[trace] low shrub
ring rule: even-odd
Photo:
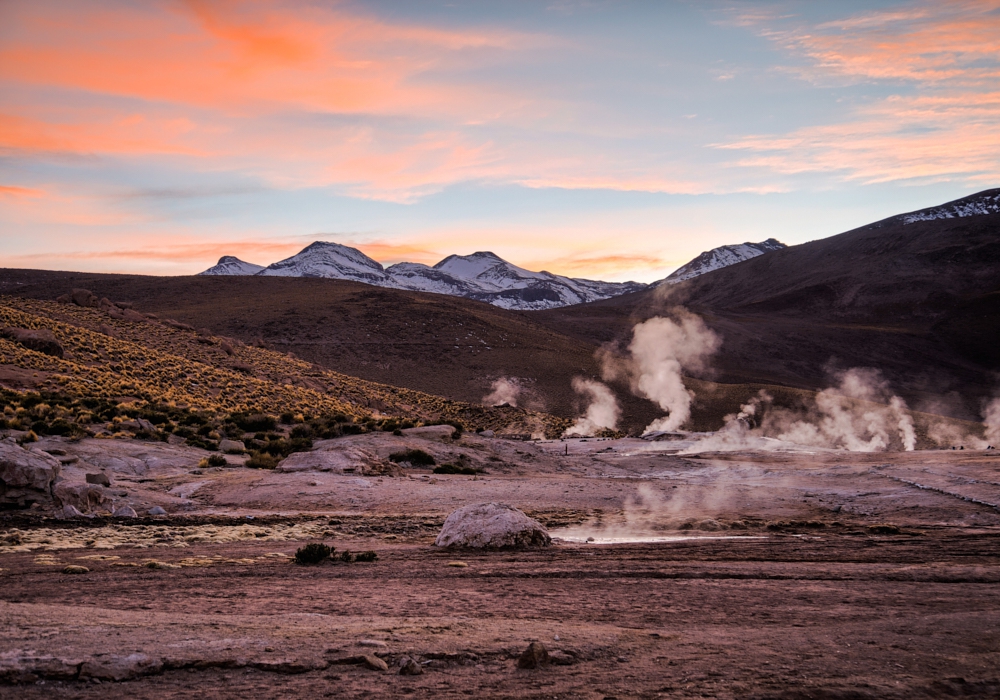
[[[281,459],[264,452],[254,451],[245,464],[245,467],[257,469],[275,469]]]
[[[322,543],[310,543],[296,550],[295,557],[295,563],[303,565],[317,564],[332,556],[335,550],[332,548]]]
[[[353,563],[356,559],[356,555],[348,550],[344,550],[339,556],[340,560],[345,563]]]
[[[405,449],[407,450],[394,452],[389,455],[389,460],[396,463],[407,462],[414,466],[428,466],[433,465],[437,462],[431,454],[419,449]]]
[[[228,464],[226,459],[220,454],[212,454],[205,459],[206,465],[210,467],[223,467]]]
[[[359,562],[373,562],[378,560],[378,556],[376,552],[370,550],[356,554],[355,560]]]
[[[234,413],[231,417],[232,421],[246,432],[250,432],[271,431],[277,429],[277,422],[274,417],[262,414],[254,414]]]
[[[433,471],[434,474],[450,474],[473,475],[483,472],[482,470],[468,466],[457,465],[452,463],[446,463],[436,467]]]

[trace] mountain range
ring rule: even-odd
[[[265,267],[243,261],[233,256],[223,256],[216,265],[199,274],[206,276],[258,276],[305,277],[350,280],[383,287],[464,297],[512,310],[540,310],[596,301],[643,290],[652,285],[635,282],[617,283],[566,277],[544,271],[534,272],[519,267],[490,252],[477,252],[467,256],[451,255],[432,266],[417,263],[403,262],[385,267],[355,248],[331,242],[316,241],[293,256]],[[724,246],[704,253],[661,282],[675,282],[743,261],[786,246],[773,238],[763,242]]]
[[[571,386],[573,376],[600,378],[603,370],[595,354],[600,348],[628,346],[635,323],[684,305],[723,339],[704,378],[716,383],[710,387],[685,379],[697,393],[691,429],[715,429],[762,387],[770,393],[816,391],[830,386],[831,372],[850,367],[875,368],[911,408],[978,421],[982,406],[1000,387],[1000,188],[876,222],[834,236],[776,250],[678,282],[586,303],[522,313],[456,296],[378,286],[353,280],[265,275],[163,277],[38,270],[0,270],[0,294],[51,300],[80,288],[137,309],[252,344],[278,350],[343,374],[472,403],[483,401],[501,377],[520,389],[518,403],[572,419],[584,408]],[[621,404],[623,426],[640,430],[660,414],[658,407],[633,395],[628,386],[610,383]]]

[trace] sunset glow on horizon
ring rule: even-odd
[[[489,250],[523,267],[594,279],[653,281],[712,246],[774,237],[793,245],[1000,185],[1000,0],[937,2],[616,2],[560,0],[544,3],[355,2],[166,0],[162,2],[6,0],[0,10],[0,266],[153,274],[194,274],[230,254],[263,266],[289,256],[316,239],[352,245],[386,265],[405,260],[432,264],[449,254]]]

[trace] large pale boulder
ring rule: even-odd
[[[551,543],[551,539],[545,528],[538,522],[512,506],[500,503],[481,503],[466,506],[455,511],[446,519],[441,531],[434,544],[440,547],[461,547],[491,549],[520,548],[535,546],[546,546]]]
[[[75,482],[61,481],[54,486],[53,491],[57,506],[61,507],[68,506],[73,506],[83,513],[109,508],[113,501],[107,493],[102,485],[83,482]]]
[[[27,507],[34,503],[47,503],[52,501],[52,486],[60,471],[60,464],[58,460],[44,452],[26,449],[11,441],[3,440],[0,444],[0,503],[14,504],[18,507]]]
[[[342,444],[329,444],[320,446],[311,451],[294,453],[279,463],[274,471],[281,472],[290,472],[313,471],[367,475],[384,474],[391,474],[399,470],[397,466],[378,457],[375,453],[357,446]]]

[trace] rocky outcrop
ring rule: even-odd
[[[72,302],[78,306],[87,307],[97,307],[99,303],[98,297],[91,291],[84,289],[73,289],[70,295]]]
[[[374,453],[359,447],[334,443],[326,446],[320,446],[312,451],[294,453],[278,464],[275,471],[282,472],[317,471],[344,474],[376,475],[397,473],[399,470],[398,466],[380,458]]]
[[[25,348],[60,358],[64,356],[64,350],[50,329],[29,329],[8,327],[0,331],[0,335],[21,345]]]
[[[112,500],[107,493],[102,485],[83,482],[70,482],[62,481],[54,485],[52,491],[57,507],[71,506],[82,513],[91,512],[95,510],[108,508],[112,504]]]
[[[482,503],[465,506],[448,516],[434,545],[441,547],[496,549],[523,548],[535,546],[546,546],[551,544],[551,538],[543,526],[514,507],[500,503]]]
[[[53,457],[40,451],[24,449],[11,440],[0,441],[0,503],[10,507],[27,508],[34,503],[51,504],[53,485],[60,472],[60,462]]]

